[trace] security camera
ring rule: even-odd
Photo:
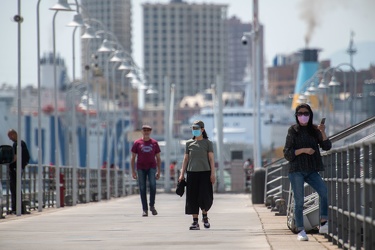
[[[23,17],[19,15],[15,15],[13,18],[13,21],[18,23],[22,23],[23,21]]]
[[[247,38],[246,36],[242,36],[241,41],[243,45],[247,45],[247,41],[248,43]]]

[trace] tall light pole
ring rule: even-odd
[[[243,45],[247,45],[247,38],[251,38],[252,51],[251,64],[248,60],[248,65],[250,69],[252,77],[251,78],[253,85],[253,110],[254,144],[253,149],[254,167],[257,168],[261,167],[261,123],[260,100],[260,94],[261,96],[260,87],[260,77],[261,73],[260,71],[262,67],[260,66],[261,60],[261,51],[259,47],[259,41],[260,43],[259,34],[258,6],[258,0],[253,0],[253,23],[252,32],[244,32],[243,34],[242,41]],[[251,88],[247,88],[248,91]]]
[[[331,96],[329,88],[331,87],[334,81],[332,81],[333,74],[332,72],[334,69],[334,67],[330,67],[326,69],[324,69],[322,79],[318,87],[320,89],[328,89],[327,99],[327,103],[326,106],[329,107],[325,109],[324,115],[328,115],[330,118],[331,122],[325,124],[328,126],[328,130],[330,134],[332,134],[334,130],[334,112],[335,114],[334,105],[334,101],[333,96],[332,99],[332,108],[333,112],[329,112],[330,110],[331,105],[330,98],[333,94]],[[327,84],[326,83],[326,74],[329,73],[331,77],[331,81]],[[329,86],[329,83],[331,83],[331,86]]]
[[[110,85],[109,78],[109,64],[109,59],[108,57],[106,64],[105,70],[106,84],[106,96],[107,100],[106,115],[106,127],[107,147],[107,152],[106,179],[107,196],[107,200],[111,199],[110,198],[110,131],[109,133],[110,127],[110,119],[109,112],[110,94],[109,83]]]
[[[351,112],[351,125],[354,125],[356,122],[356,112],[357,84],[357,74],[355,69],[353,65],[353,57],[357,52],[356,48],[354,47],[354,43],[353,39],[355,34],[353,33],[355,32],[351,31],[351,37],[349,47],[347,50],[348,55],[349,53],[350,59],[350,64],[347,66],[350,66],[352,71],[354,72],[354,91],[352,91],[350,92],[351,98],[350,106]]]
[[[260,53],[259,44],[260,39],[259,38],[259,31],[258,8],[258,0],[253,0],[253,34],[252,39],[253,44],[252,50],[253,48],[253,77],[255,96],[254,115],[254,120],[255,126],[254,126],[256,133],[255,141],[254,146],[255,149],[254,154],[254,166],[257,168],[261,167],[261,147],[262,149],[261,140],[261,124],[260,101],[260,67],[261,57]]]
[[[122,122],[121,129],[122,127],[121,136],[122,140],[121,145],[122,145],[121,149],[122,159],[122,168],[124,172],[123,177],[122,175],[123,183],[122,187],[123,193],[124,195],[125,193],[125,180],[126,182],[125,176],[126,162],[125,157],[126,159],[125,148],[125,141],[126,143],[125,137],[126,133],[125,132],[125,119],[126,117],[125,102],[122,105],[123,117],[121,121]],[[123,100],[125,100],[125,77],[126,73],[129,69],[123,61],[119,67],[117,69],[122,71],[121,76],[121,94],[123,94]],[[130,105],[128,106],[129,110],[128,117],[129,125],[127,126],[130,126],[130,122],[131,118],[130,119],[131,92],[131,88],[129,87],[128,97],[128,101]]]
[[[350,105],[351,123],[351,125],[354,125],[356,122],[356,104],[357,86],[357,72],[353,65],[348,63],[341,63],[335,67],[335,69],[339,69],[343,66],[348,66],[351,70],[353,72],[354,88],[355,89],[350,88],[350,98],[351,96]],[[346,91],[346,82],[345,80],[344,91],[345,93]],[[345,71],[344,74],[344,80],[345,78]]]
[[[72,160],[71,162],[73,171],[72,174],[72,204],[75,205],[77,204],[77,197],[78,191],[77,182],[78,184],[77,175],[77,156],[76,154],[77,150],[76,141],[77,133],[76,135],[77,129],[76,131],[77,126],[76,111],[76,99],[75,94],[77,89],[79,88],[83,88],[85,84],[81,82],[72,82],[71,90],[72,96],[71,100],[72,104],[71,103],[72,109],[72,129],[71,133],[72,147]]]
[[[76,112],[75,97],[72,104],[72,121],[71,136],[70,136],[72,144],[71,155],[71,159],[70,163],[72,166],[73,171],[72,174],[72,204],[74,207],[77,203],[77,196],[78,192],[77,181],[77,169],[76,154],[77,150],[76,143],[76,127],[77,129],[76,120]],[[77,28],[84,26],[81,14],[79,12],[79,4],[76,5],[77,10],[77,14],[75,15],[73,21],[66,26],[74,27],[72,35],[72,63],[73,61],[72,69],[73,79],[72,84],[72,88],[74,88],[76,76],[75,73],[76,66],[75,61],[75,36]]]
[[[224,178],[224,167],[223,146],[223,101],[222,96],[223,88],[223,84],[221,76],[217,76],[215,88],[213,88],[214,98],[214,109],[216,110],[215,114],[216,132],[216,139],[218,166],[218,192],[222,193],[225,191]]]
[[[110,61],[114,62],[112,69],[112,76],[113,82],[112,97],[114,105],[113,108],[113,129],[114,151],[114,166],[115,184],[114,182],[115,187],[117,187],[118,181],[118,174],[116,170],[117,162],[118,151],[117,138],[117,116],[118,108],[116,104],[116,92],[117,88],[116,83],[116,76],[115,71],[119,62],[123,60],[119,58],[111,57]],[[118,197],[118,189],[116,188],[114,193],[115,197]]]
[[[59,0],[59,3],[55,5],[49,9],[55,11],[53,18],[53,60],[54,90],[54,127],[55,149],[55,166],[56,200],[56,207],[59,208],[61,204],[60,203],[60,179],[59,158],[59,150],[58,127],[58,109],[57,105],[58,93],[57,76],[56,59],[56,44],[55,23],[56,17],[59,11],[72,11],[68,4],[66,0]]]
[[[171,141],[170,131],[171,131],[170,117],[171,97],[171,85],[168,76],[164,76],[164,90],[165,94],[164,113],[164,125],[165,123],[164,130],[165,143],[164,170],[164,188],[166,193],[170,193],[171,189],[170,184],[170,174],[169,167],[170,163]]]
[[[101,94],[100,96],[101,91],[100,84],[98,80],[97,81],[98,72],[102,71],[96,68],[95,70],[95,74],[94,76],[97,88],[96,95],[96,99],[97,119],[96,125],[97,133],[97,168],[98,174],[97,178],[98,184],[98,195],[97,200],[100,201],[102,197],[101,186],[101,159],[100,155],[101,147],[101,143],[100,139],[101,135],[101,115],[100,104]]]
[[[38,211],[42,213],[43,207],[43,201],[42,172],[43,171],[42,166],[42,139],[41,132],[42,134],[41,123],[42,110],[41,105],[41,89],[40,56],[40,4],[41,0],[38,0],[37,5],[37,15],[36,13],[37,20],[36,18],[37,26],[37,76],[38,98],[38,202]]]
[[[169,109],[170,107],[169,114],[169,121],[168,121],[170,129],[168,133],[170,134],[168,135],[170,140],[169,145],[170,152],[171,152],[173,135],[174,128],[173,123],[174,125],[174,108],[175,90],[175,84],[171,84],[170,89],[170,104]],[[168,172],[170,173],[169,170]],[[170,190],[169,188],[168,190]],[[169,187],[170,189],[170,186]]]
[[[16,201],[17,211],[16,209],[17,217],[21,215],[22,194],[21,191],[21,174],[22,168],[21,164],[22,150],[21,142],[22,134],[21,127],[22,129],[21,118],[21,104],[22,106],[21,97],[21,24],[23,20],[21,13],[21,2],[22,1],[18,0],[18,5],[17,14],[14,19],[17,23],[17,35],[18,39],[17,43],[18,51],[18,91],[17,100],[18,106],[17,110],[18,114],[18,125],[17,132],[18,130],[17,145],[17,169],[16,173],[17,177],[16,186]]]

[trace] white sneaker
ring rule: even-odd
[[[303,230],[299,232],[297,238],[299,241],[308,241],[308,238],[306,234],[305,230]]]
[[[322,234],[328,234],[328,223],[327,221],[324,225],[319,227],[319,233]]]

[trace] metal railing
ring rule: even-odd
[[[322,153],[322,158],[327,170],[320,173],[327,184],[329,192],[328,196],[329,208],[329,232],[326,236],[331,241],[339,247],[345,249],[375,249],[375,211],[372,206],[375,195],[375,141],[374,134],[362,136],[362,139],[348,146],[344,146]],[[264,166],[266,170],[265,191],[264,203],[280,215],[287,215],[287,225],[291,230],[295,232],[293,209],[293,196],[288,178],[288,162],[283,158]],[[319,198],[316,192],[309,185],[305,185],[304,219],[305,229],[316,229],[319,224]],[[367,129],[375,125],[375,117],[372,117],[330,137],[330,139],[333,143],[350,137]]]
[[[328,238],[335,244],[342,248],[347,249],[355,248],[358,249],[375,249],[375,211],[372,203],[375,197],[375,139],[367,141],[355,143],[352,145],[332,150],[323,156],[323,161],[328,167],[323,176],[327,184],[329,192],[328,194],[329,204],[329,231]]]
[[[55,166],[42,166],[42,182],[43,201],[38,200],[38,165],[28,165],[25,169],[22,175],[22,196],[23,204],[30,210],[37,210],[40,202],[42,202],[42,208],[56,207],[56,198],[62,201],[61,206],[69,206],[73,205],[73,167],[60,167],[60,197],[56,197]],[[107,186],[106,169],[89,169],[89,173],[90,179],[88,183],[86,180],[86,168],[77,168],[77,196],[76,204],[99,201],[103,199],[107,199]],[[130,194],[137,193],[137,185],[136,180],[134,180],[122,170],[110,169],[110,198],[122,197]],[[0,174],[1,185],[0,202],[0,216],[10,212],[11,210],[11,197],[9,188],[8,169],[7,165],[0,165],[1,169]],[[88,202],[86,197],[87,189],[90,193]],[[89,184],[89,188],[85,187]]]
[[[60,199],[60,206],[71,206],[75,204],[81,204],[91,202],[96,202],[102,200],[107,200],[107,169],[89,169],[89,181],[86,180],[86,168],[77,168],[77,181],[76,185],[77,189],[75,196],[73,195],[74,189],[73,167],[69,166],[64,166],[60,167],[60,197],[56,197],[56,185],[55,166],[42,166],[42,205],[43,208],[56,207],[56,199]],[[38,170],[38,165],[31,164],[26,166],[25,170],[23,171],[21,184],[23,205],[26,206],[25,210],[38,210],[39,205],[38,196],[39,189]],[[132,194],[138,193],[138,187],[137,180],[133,179],[131,175],[122,170],[116,169],[110,169],[109,180],[110,194],[110,198],[123,197]],[[0,178],[1,182],[0,189],[0,218],[3,218],[5,214],[11,213],[11,200],[8,169],[8,165],[0,165]],[[163,191],[165,185],[164,174],[157,181],[157,189]],[[170,192],[176,187],[177,173],[170,180],[170,184],[171,190],[165,192]],[[73,197],[76,197],[76,203],[73,202]],[[89,195],[86,194],[89,189]]]

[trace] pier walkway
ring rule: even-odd
[[[214,203],[209,213],[211,228],[206,230],[200,222],[201,230],[197,231],[190,231],[189,227],[192,221],[191,216],[184,214],[185,195],[182,198],[174,194],[157,193],[155,206],[159,214],[155,216],[142,217],[141,203],[138,194],[96,203],[81,204],[73,207],[53,208],[46,209],[41,212],[31,211],[31,214],[19,216],[13,215],[7,215],[5,219],[0,220],[0,249],[27,250],[36,249],[40,250],[75,249],[81,250],[92,249],[143,249],[147,250],[160,249],[176,249],[180,250],[189,249],[220,250],[259,249],[289,249],[311,250],[326,249],[339,249],[319,234],[309,234],[309,242],[299,242],[294,234],[286,227],[286,216],[277,216],[263,205],[252,205],[250,194],[214,194]]]

